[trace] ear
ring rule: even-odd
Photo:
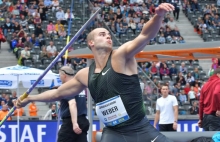
[[[89,40],[88,43],[88,44],[91,49],[94,45],[94,41],[93,40]]]

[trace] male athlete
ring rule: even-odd
[[[171,142],[151,125],[145,115],[145,111],[142,96],[139,79],[137,73],[137,63],[134,56],[142,50],[147,45],[149,41],[157,35],[166,12],[175,10],[171,4],[166,3],[162,3],[155,10],[156,14],[150,21],[146,23],[141,32],[135,39],[124,44],[116,50],[112,50],[112,40],[109,31],[103,28],[98,28],[89,33],[87,37],[87,42],[89,47],[93,53],[95,62],[88,68],[84,68],[77,73],[73,79],[65,83],[57,89],[44,92],[38,95],[31,95],[22,101],[19,99],[16,106],[21,107],[26,105],[32,101],[36,101],[47,102],[59,100],[68,97],[73,97],[79,94],[84,88],[88,87],[93,98],[96,104],[96,111],[99,118],[106,126],[103,131],[101,142]]]

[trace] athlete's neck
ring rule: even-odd
[[[96,66],[96,68],[97,68],[101,70],[105,67],[106,64],[110,54],[112,50],[100,48],[101,49],[96,49],[96,51],[94,53],[94,58]]]

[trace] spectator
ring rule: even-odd
[[[37,25],[41,24],[42,20],[41,22],[40,14],[35,14],[34,19],[34,23],[36,28],[37,26]]]
[[[184,39],[181,35],[179,38],[179,43],[185,43]]]
[[[19,53],[18,51],[23,49],[24,48],[24,44],[22,43],[22,39],[19,39],[17,44],[16,45],[15,50],[14,48],[14,52],[16,56],[16,58],[20,58],[17,56],[19,56],[18,52]]]
[[[11,98],[10,100],[10,95],[8,93],[5,97],[5,100],[6,104],[11,103],[12,103]]]
[[[194,101],[192,106],[189,111],[190,111],[191,116],[192,115],[195,115],[199,114],[199,110],[198,105],[196,101]]]
[[[219,13],[218,12],[218,10],[216,6],[214,5],[216,4],[211,4],[211,8],[210,8],[213,14]]]
[[[126,29],[124,29],[122,23],[119,23],[119,28],[117,25],[117,33],[119,36],[119,38],[121,38],[121,34],[126,34]]]
[[[66,32],[64,28],[60,28],[58,32],[59,37],[61,40],[66,37]]]
[[[173,33],[171,34],[179,39],[180,35],[181,36],[179,31],[177,27],[175,27]]]
[[[220,16],[216,13],[212,21],[212,24],[215,30],[217,28],[220,21],[219,17]]]
[[[153,62],[152,66],[149,68],[150,73],[154,76],[155,76],[159,75],[157,74],[158,72],[158,68],[156,66],[156,62]]]
[[[160,44],[165,44],[166,42],[166,40],[163,33],[161,33],[158,41]]]
[[[43,36],[43,31],[41,27],[41,24],[38,24],[35,29],[34,33],[37,38],[41,33]]]
[[[35,34],[32,34],[30,40],[34,46],[40,46],[40,42],[38,38],[38,37],[35,36]]]
[[[56,30],[54,25],[52,21],[49,21],[49,24],[47,26],[47,32],[50,37],[53,37],[54,34],[56,34]]]
[[[44,4],[48,9],[52,8],[53,4],[52,6],[52,1],[50,0],[44,0]]]
[[[154,4],[151,4],[150,9],[149,7],[150,12],[149,10],[150,14],[154,15],[155,13],[155,8]]]
[[[218,58],[214,58],[213,57],[212,62],[211,68],[214,70],[216,70],[218,67]]]
[[[175,83],[173,89],[172,90],[172,94],[177,97],[179,96],[181,88],[181,84],[179,83]]]
[[[22,15],[26,17],[28,13],[28,12],[23,4],[22,6],[21,4],[20,12],[20,16],[22,16]]]
[[[27,18],[26,20],[24,15],[21,15],[21,20],[20,18],[19,24],[24,28],[22,29],[27,29],[28,27],[28,23]]]
[[[188,94],[190,90],[192,90],[190,88],[190,84],[188,83],[187,82],[184,88],[185,94],[187,94],[186,96],[188,101]]]
[[[65,25],[66,23],[65,15],[61,7],[59,7],[59,9],[56,13],[56,17],[58,21],[60,21],[62,25]]]
[[[5,101],[6,97],[5,99],[6,95],[5,93],[2,93],[1,99]]]
[[[194,77],[192,76],[190,72],[188,72],[186,78],[186,82],[189,83],[192,87],[194,85],[195,81]]]
[[[38,109],[35,103],[36,102],[31,102],[31,104],[29,106],[29,116],[37,116]]]
[[[30,47],[26,46],[21,52],[21,62],[23,66],[25,65],[24,62],[25,60],[30,59],[30,51],[28,51],[28,48]]]
[[[174,29],[178,27],[177,26],[173,18],[171,16],[170,19],[168,23],[167,24],[167,25],[170,29],[171,31],[176,30]]]
[[[127,32],[128,26],[128,21],[127,23],[126,18],[124,18],[122,24],[124,29],[126,29],[125,32]]]
[[[13,25],[14,32],[18,33],[21,29],[21,28],[18,22],[16,20],[14,27]]]
[[[34,24],[34,19],[32,15],[30,14],[32,13],[28,13],[27,19],[28,25],[29,23],[29,28],[31,29],[35,27],[31,24]]]
[[[76,67],[79,65],[82,65],[83,63],[82,64],[82,59],[80,58],[74,58],[74,60],[73,64],[74,70],[78,70],[77,69]]]
[[[220,4],[220,0],[217,0],[217,5],[219,8]]]
[[[166,20],[163,20],[161,25],[161,29],[164,30],[166,29],[167,25],[168,24],[164,21]]]
[[[7,33],[9,32],[13,32],[14,31],[13,27],[13,23],[11,23],[9,17],[8,19],[7,17],[6,22],[3,26],[4,32],[4,34],[7,38]]]
[[[5,1],[6,0],[2,0],[2,3],[0,5],[0,10],[4,12],[6,12],[7,8],[7,5]]]
[[[39,8],[39,12],[41,20],[42,21],[43,21],[47,19],[46,16],[46,12],[41,8],[40,10]]]
[[[170,14],[169,13],[167,14],[166,15],[164,19],[164,22],[167,23],[168,23],[168,22],[170,19]]]
[[[29,36],[27,36],[26,39],[25,43],[24,41],[24,46],[25,46],[29,47],[30,51],[33,47],[33,43],[31,41]]]
[[[7,8],[7,12],[4,13],[4,17],[12,17],[13,13],[12,14],[13,9],[14,9],[12,5]]]
[[[34,12],[32,14],[33,17],[38,16],[40,17],[40,12],[39,14],[38,9],[34,9]]]
[[[189,92],[188,93],[188,101],[189,101],[191,105],[193,105],[192,102],[196,100],[196,95],[194,91],[194,87],[192,85],[191,88]]]
[[[176,82],[182,84],[180,85],[185,85],[186,83],[185,79],[182,73],[183,72],[179,72],[179,73],[176,79]]]
[[[46,42],[43,36],[43,34],[39,34],[38,38],[40,45],[41,48],[43,46],[46,45]]]
[[[56,120],[57,118],[56,105],[54,104],[50,107],[52,108],[48,110],[43,119],[44,120]]]
[[[183,105],[186,101],[187,103],[187,99],[186,94],[184,90],[183,89],[179,95],[179,100],[181,105]]]
[[[160,68],[160,77],[162,81],[163,76],[169,76],[170,74],[169,73],[169,69],[165,63],[164,66]]]
[[[134,19],[130,19],[128,26],[128,28],[130,28],[133,32],[134,35],[136,32],[136,25],[133,20]]]
[[[52,3],[52,10],[54,11],[59,9],[59,1],[57,0],[53,0]]]
[[[169,26],[168,28],[167,26],[165,33],[164,31],[164,35],[165,37],[167,42],[170,43],[172,39],[172,35],[173,36],[171,31],[170,30]]]
[[[47,56],[50,57],[55,57],[57,54],[57,49],[54,45],[53,41],[50,41],[50,45],[49,46],[48,45],[46,49],[47,51]]]
[[[203,32],[207,31],[207,26],[205,22],[204,24],[204,20],[201,19],[200,23],[201,22],[199,26],[199,30],[203,33]]]
[[[34,2],[33,0],[32,4],[34,8],[34,9],[38,9],[39,8],[35,0]]]
[[[70,13],[70,9],[67,9],[67,10],[64,17],[65,17],[65,19],[69,21],[70,20],[74,19],[74,17],[73,13]]]
[[[181,72],[183,73],[181,74],[186,74],[187,72],[187,67],[186,69],[185,64],[186,63],[182,62],[180,67],[179,70]]]
[[[172,41],[171,39],[170,43],[175,44],[177,43],[178,38],[174,36],[172,36]]]
[[[8,110],[8,106],[6,105],[2,105],[2,110],[0,110],[0,120],[4,120],[2,119],[7,115],[9,111]],[[12,120],[11,116],[9,117],[8,118],[7,120]]]
[[[196,99],[198,99],[199,94],[201,90],[201,88],[200,88],[198,83],[195,83],[194,91],[195,93]]]
[[[87,37],[85,32],[81,32],[83,33],[78,37],[77,42],[80,43],[85,42],[86,41],[86,37]]]
[[[173,12],[174,18],[178,21],[179,18],[180,6],[181,3],[180,0],[174,0],[173,4],[175,8],[175,10]]]
[[[113,34],[116,34],[116,30],[115,23],[113,22],[111,22],[110,29]]]
[[[40,56],[42,58],[47,58],[48,56],[47,55],[47,51],[45,46],[43,46],[42,49]]]
[[[198,68],[195,68],[192,74],[192,75],[196,81],[197,80],[201,78],[200,77],[199,73]]]
[[[141,19],[136,15],[138,14],[134,14],[134,19],[133,17],[134,24],[135,22],[137,26],[138,22],[139,24]]]
[[[22,42],[24,42],[24,40],[27,35],[27,34],[21,26],[21,29],[17,34],[18,37],[22,39]]]
[[[145,23],[144,24],[144,19],[140,19],[142,20],[137,24],[137,30],[141,31]]]
[[[17,41],[18,43],[17,39],[17,35],[14,33],[13,32],[10,42],[10,47],[9,52],[14,51],[14,50],[16,47]]]
[[[83,67],[84,69],[87,65],[87,59],[83,58],[82,59],[82,64],[81,64]]]
[[[55,24],[55,30],[57,33],[58,35],[59,30],[63,30],[61,31],[65,30],[63,25],[61,24],[59,20],[57,20],[57,24]]]
[[[193,0],[192,3],[191,7],[193,11],[200,11],[200,8],[197,0]]]
[[[173,79],[173,76],[177,76],[177,70],[175,66],[175,64],[172,64],[171,68],[169,70],[170,74],[170,78]]]
[[[1,103],[0,110],[2,110],[2,108],[6,103],[5,104],[5,99],[1,98]]]
[[[16,91],[13,91],[11,99],[13,102],[13,100],[17,100],[17,95]]]

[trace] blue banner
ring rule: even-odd
[[[56,128],[57,121],[20,121],[20,125],[19,129],[20,133],[20,142],[55,142]],[[17,127],[18,129],[17,122],[15,121],[9,121],[3,124],[0,130],[0,142],[17,142]],[[179,121],[178,127],[178,131],[184,132],[197,131],[202,131],[202,129],[199,129],[197,125],[197,121],[195,120],[186,120],[182,121]],[[100,129],[100,124],[98,120],[94,120],[93,123],[93,131],[101,130]],[[151,124],[153,124],[153,121],[150,121]]]

